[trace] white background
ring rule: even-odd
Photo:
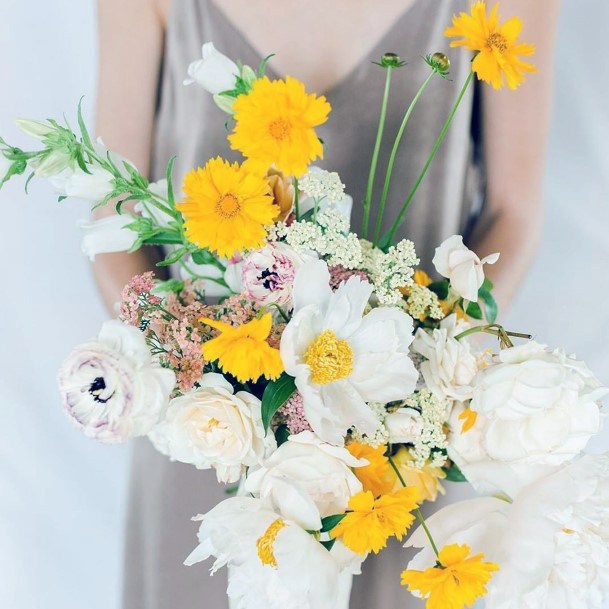
[[[114,609],[119,606],[122,530],[127,480],[128,448],[99,446],[75,433],[60,410],[54,377],[61,361],[73,346],[95,334],[104,318],[85,258],[80,253],[76,220],[87,215],[86,205],[73,202],[55,203],[51,191],[42,184],[32,183],[30,197],[24,196],[21,181],[13,181],[0,192],[0,484],[0,607],[7,609]],[[506,323],[513,330],[534,331],[538,339],[579,354],[605,382],[609,382],[609,236],[609,61],[601,24],[609,23],[609,4],[604,0],[565,0],[559,38],[555,117],[548,164],[545,233],[539,256]],[[0,0],[0,134],[13,143],[27,144],[11,123],[15,117],[60,117],[65,110],[71,118],[79,98],[84,94],[87,117],[92,115],[96,62],[94,1],[90,0]],[[606,450],[608,434],[594,442],[595,450]]]

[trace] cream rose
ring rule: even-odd
[[[472,428],[462,433],[458,409],[453,413],[452,430],[449,446],[449,455],[459,466],[472,484],[481,490],[502,490],[513,496],[523,485],[531,482],[581,453],[591,436],[600,430],[600,406],[598,402],[608,392],[584,364],[558,350],[553,352],[534,341],[524,345],[504,350],[496,358],[492,365],[480,373],[475,382],[471,410],[476,413],[476,421]]]
[[[424,424],[422,414],[413,408],[403,407],[387,415],[384,420],[384,424],[389,434],[389,442],[393,444],[398,444],[402,443],[409,444],[416,444],[422,433]]]
[[[319,530],[321,526],[321,518],[344,512],[351,496],[362,490],[362,486],[350,468],[366,465],[367,461],[355,459],[345,448],[338,447],[322,442],[311,432],[305,432],[292,436],[273,453],[260,469],[249,474],[245,483],[245,490],[259,496],[285,517],[295,522],[307,530]]]
[[[148,435],[158,450],[173,460],[191,464],[200,469],[214,468],[219,482],[231,483],[239,480],[245,468],[261,464],[267,449],[272,449],[274,441],[271,435],[265,437],[261,417],[261,404],[259,399],[244,391],[233,394],[233,388],[222,375],[214,373],[204,374],[199,383],[201,387],[171,401],[165,419]]]
[[[147,434],[158,421],[168,402],[169,396],[175,385],[175,375],[171,370],[161,367],[151,359],[150,351],[141,332],[114,319],[103,324],[97,340],[88,342],[76,348],[63,364],[60,370],[58,380],[65,410],[72,421],[89,437],[108,443],[123,442],[130,438]]]

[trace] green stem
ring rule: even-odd
[[[428,159],[424,167],[411,190],[390,230],[383,240],[384,245],[390,245],[393,241],[396,231],[402,223],[406,212],[437,153],[451,125],[457,110],[474,76],[474,72],[470,71],[466,80],[435,143]]]
[[[497,324],[490,324],[488,325],[475,326],[466,330],[455,336],[455,340],[460,340],[470,335],[477,333],[485,333],[500,337],[514,337],[529,340],[533,339],[531,334],[521,333],[507,331],[501,326]]]
[[[436,70],[432,70],[416,94],[407,110],[394,142],[390,156],[382,192],[379,210],[377,217],[373,241],[374,245],[378,242],[387,198],[396,157],[405,129],[409,121],[411,115],[419,99],[434,75],[437,73]]]
[[[379,154],[382,141],[386,116],[393,68],[387,65],[386,69],[387,71],[385,85],[375,145],[371,162],[366,194],[364,202],[364,212],[362,228],[362,237],[367,238],[373,189]]]
[[[296,222],[300,219],[299,204],[299,191],[298,180],[295,176],[294,179],[293,183],[294,187],[294,210]]]
[[[427,536],[433,550],[437,558],[439,556],[439,552],[432,535],[421,512],[419,508],[416,507],[415,514],[420,524],[423,528]],[[403,487],[407,487],[405,481],[393,459],[390,455],[388,460],[395,473]]]

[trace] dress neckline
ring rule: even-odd
[[[340,90],[362,72],[367,70],[372,63],[367,59],[371,56],[380,56],[391,49],[384,48],[389,39],[393,39],[394,35],[401,27],[406,19],[410,17],[416,8],[423,4],[423,0],[415,0],[389,27],[369,52],[333,84],[317,94],[328,97]],[[260,63],[264,58],[245,34],[224,12],[213,0],[207,0],[208,5],[218,18],[228,25],[247,47]],[[266,71],[274,78],[285,79],[287,75],[281,74],[271,66],[267,64]]]

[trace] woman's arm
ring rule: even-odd
[[[525,83],[516,91],[507,90],[495,91],[489,86],[483,87],[483,132],[488,179],[487,199],[485,209],[473,237],[473,247],[481,257],[500,250],[502,258],[495,266],[485,268],[495,285],[495,295],[502,310],[507,307],[516,293],[535,254],[541,235],[543,215],[542,184],[544,171],[544,161],[551,111],[553,75],[554,37],[560,1],[505,0],[501,5],[503,16],[518,15],[525,22],[521,40],[536,44],[536,52],[533,58],[538,70],[537,74],[529,75]]]
[[[150,162],[156,97],[163,44],[165,15],[168,2],[156,0],[98,0],[99,58],[99,76],[96,131],[108,147],[124,156],[136,165],[141,173],[148,175]],[[105,305],[111,311],[118,299],[123,286],[135,275],[152,269],[158,260],[154,248],[145,247],[132,254],[121,253],[97,255],[94,265],[94,274]],[[112,204],[99,209],[96,216],[100,217],[114,213]]]

